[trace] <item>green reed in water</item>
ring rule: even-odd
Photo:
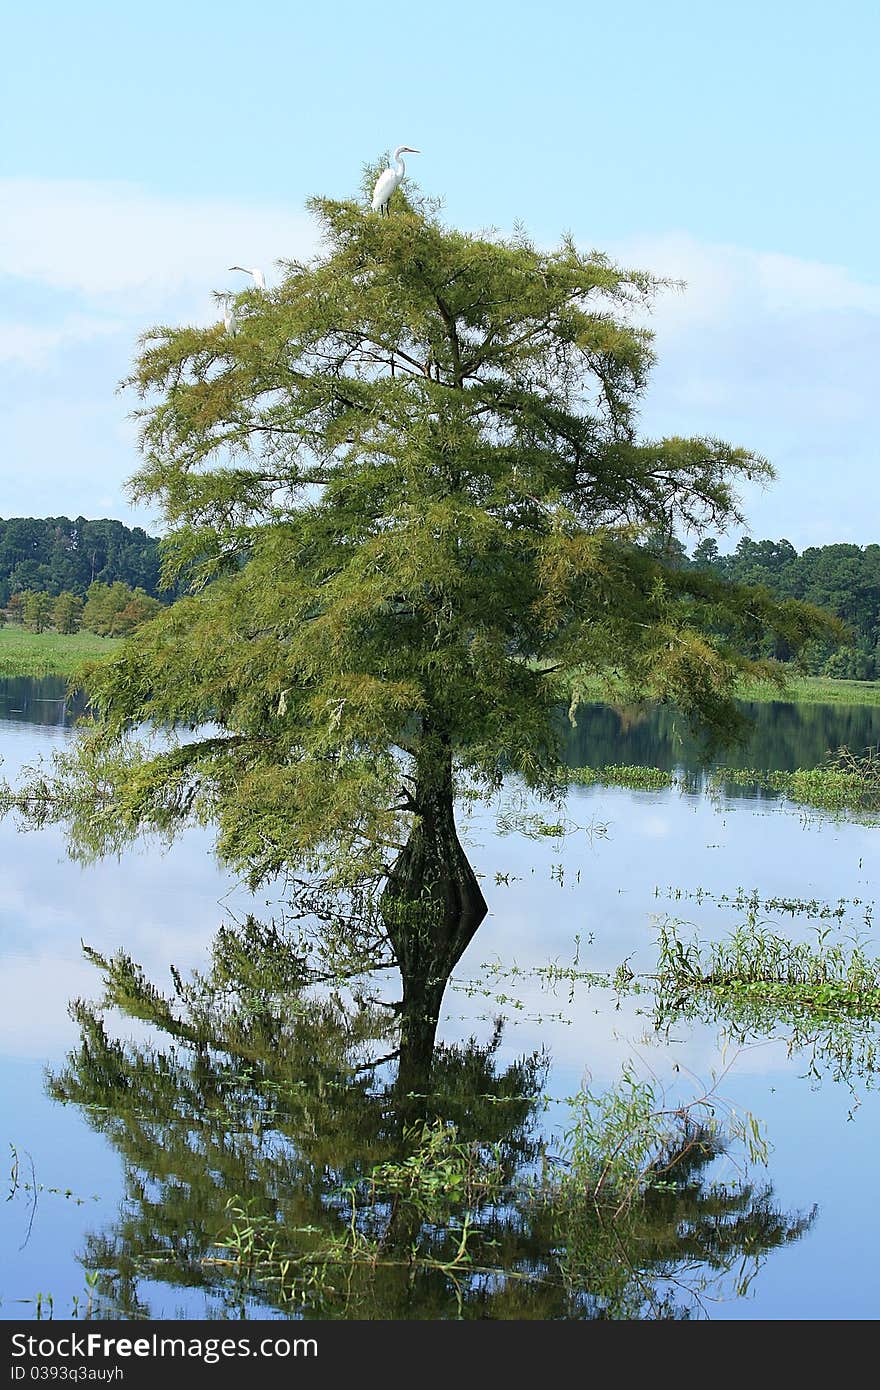
[[[679,922],[660,921],[657,979],[663,991],[710,992],[720,998],[797,1006],[827,1013],[880,1016],[880,960],[868,956],[860,945],[829,940],[829,929],[818,931],[816,944],[794,942],[760,925],[751,914],[725,941],[702,944],[695,938],[686,943],[679,934]]]
[[[880,811],[880,749],[872,745],[859,754],[845,747],[838,749],[816,768],[789,771],[719,768],[712,773],[712,784],[721,787],[725,785],[752,786],[781,793],[797,803],[835,811]]]
[[[797,804],[835,812],[873,815],[880,810],[880,749],[870,746],[858,754],[843,746],[816,767],[788,771],[720,766],[704,773],[703,783],[711,794],[723,793],[726,787],[754,788],[780,794]],[[675,788],[683,792],[700,790],[701,779],[678,771],[633,765],[608,765],[601,767],[586,766],[568,770],[566,776],[570,783],[587,786],[617,787],[653,791]]]
[[[835,922],[840,926],[850,912],[856,911],[869,929],[873,926],[875,903],[871,900],[842,897],[833,902],[812,898],[772,895],[762,896],[758,890],[739,887],[733,893],[717,893],[710,889],[699,886],[695,889],[686,889],[670,885],[665,890],[655,887],[654,896],[676,901],[690,900],[698,904],[711,903],[719,907],[748,912],[755,916],[759,913]]]

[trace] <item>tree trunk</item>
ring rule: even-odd
[[[401,1095],[412,1089],[424,1089],[429,1077],[442,998],[450,975],[488,911],[475,874],[460,843],[455,826],[451,751],[447,740],[436,739],[430,752],[423,749],[419,756],[414,799],[416,812],[410,835],[387,880],[381,903],[383,918],[402,977],[401,1048],[398,1087]]]

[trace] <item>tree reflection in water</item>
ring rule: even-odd
[[[815,1216],[780,1211],[769,1186],[713,1181],[711,1168],[723,1141],[685,1115],[627,1195],[607,1185],[597,1197],[584,1180],[585,1133],[560,1157],[548,1158],[540,1132],[548,1059],[537,1054],[504,1067],[498,1062],[499,1031],[488,1045],[438,1046],[421,1087],[402,1095],[394,1074],[395,1015],[382,1004],[304,988],[300,959],[277,932],[251,920],[217,934],[210,969],[163,996],[129,958],[91,956],[106,978],[100,1004],[74,1003],[81,1043],[49,1085],[54,1098],[82,1106],[90,1124],[112,1142],[124,1160],[125,1196],[114,1224],[89,1240],[80,1258],[97,1276],[104,1316],[151,1317],[151,1288],[157,1282],[204,1295],[190,1315],[377,1319],[452,1318],[555,1319],[687,1317],[704,1313],[714,1297],[742,1295],[770,1252],[800,1238]],[[108,1008],[149,1025],[146,1042],[118,1042],[104,1022]]]

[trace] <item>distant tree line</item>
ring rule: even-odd
[[[141,588],[133,588],[121,580],[107,585],[95,580],[88,588],[85,598],[67,589],[54,596],[43,590],[17,591],[11,595],[5,609],[0,606],[0,625],[10,622],[17,623],[38,634],[53,627],[60,634],[69,635],[84,629],[102,636],[125,636],[160,611],[163,605]]]
[[[47,594],[52,600],[64,593],[75,595],[85,602],[89,587],[97,582],[107,586],[119,582],[167,603],[174,595],[159,591],[160,564],[158,540],[138,527],[130,528],[116,520],[56,517],[44,519],[24,518],[0,519],[0,608],[6,607],[12,595],[29,591]]]
[[[807,601],[837,615],[849,626],[854,641],[849,647],[814,641],[802,654],[802,662],[812,674],[855,679],[880,678],[880,544],[859,545],[843,543],[808,548],[799,553],[786,539],[755,541],[743,537],[733,553],[721,554],[714,539],[699,542],[690,558],[677,540],[670,543],[681,564],[711,570],[726,578],[751,585],[763,585],[775,595]],[[790,655],[784,646],[767,639],[763,653],[785,661]]]

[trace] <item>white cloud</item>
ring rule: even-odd
[[[745,418],[751,416],[759,430],[767,420],[805,442],[835,421],[867,426],[873,414],[873,364],[880,349],[880,287],[855,281],[842,268],[726,246],[703,246],[683,237],[627,247],[652,270],[686,280],[686,289],[661,295],[651,318],[658,355],[657,379],[665,401]]]
[[[227,267],[233,263],[262,264],[269,275],[275,259],[307,255],[315,245],[314,226],[306,216],[289,208],[245,205],[231,201],[198,201],[158,196],[136,185],[7,178],[0,181],[0,273],[34,280],[56,289],[74,290],[88,296],[124,295],[147,300],[158,291],[164,300],[188,288],[229,284]]]
[[[750,531],[757,536],[787,536],[797,547],[847,539],[864,544],[877,539],[876,517],[880,508],[880,481],[874,439],[875,363],[880,352],[880,286],[854,277],[843,267],[730,245],[707,245],[680,234],[663,237],[634,239],[610,248],[619,261],[687,282],[684,290],[661,293],[647,322],[654,332],[658,359],[642,412],[643,430],[650,434],[712,434],[748,447],[771,459],[778,479],[765,491],[751,485],[743,489]]]
[[[666,328],[685,328],[696,323],[736,321],[750,316],[758,308],[770,318],[856,311],[880,315],[880,286],[854,279],[844,267],[726,244],[702,243],[682,232],[659,237],[637,237],[617,243],[611,250],[621,263],[645,267],[658,275],[685,283],[683,291],[669,290],[659,298],[654,318]]]
[[[245,287],[245,278],[227,270],[232,264],[261,265],[271,285],[276,259],[308,256],[316,247],[314,225],[294,208],[165,197],[134,185],[29,179],[0,179],[0,363],[3,367],[4,433],[0,473],[0,514],[110,514],[144,524],[146,514],[130,509],[121,488],[137,466],[133,432],[126,421],[133,402],[117,393],[117,385],[128,373],[139,334],[154,322],[212,322],[218,315],[213,289]]]
[[[777,312],[813,313],[854,309],[880,315],[880,286],[854,280],[845,268],[766,252],[755,257],[767,306]]]
[[[122,327],[120,321],[110,318],[99,318],[82,313],[67,316],[51,327],[38,326],[24,321],[0,320],[0,362],[16,362],[32,370],[46,365],[59,349],[119,333]]]

